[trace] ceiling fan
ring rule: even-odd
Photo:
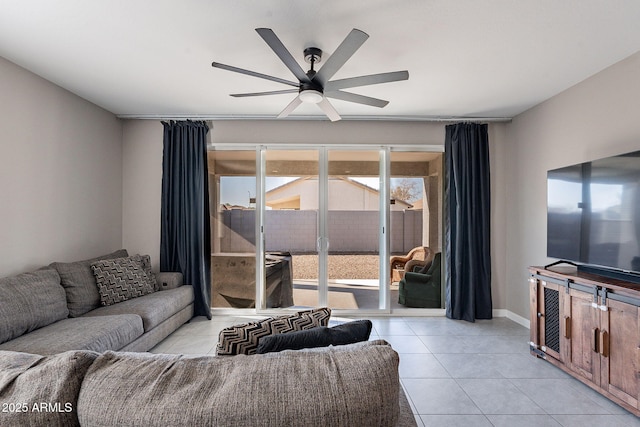
[[[317,104],[327,117],[332,121],[340,121],[341,117],[327,98],[332,98],[381,108],[387,105],[388,101],[344,91],[341,89],[405,80],[409,77],[408,70],[368,75],[335,80],[330,80],[335,74],[360,47],[370,37],[365,33],[357,29],[352,30],[325,63],[317,72],[314,66],[322,61],[322,50],[315,47],[304,48],[304,58],[310,65],[310,69],[305,73],[274,32],[268,28],[256,28],[258,33],[293,74],[297,78],[297,82],[276,77],[216,62],[211,62],[213,67],[269,80],[295,87],[291,89],[263,92],[230,94],[234,97],[247,97],[294,93],[299,93],[285,108],[278,116],[278,118],[286,117],[296,109],[301,103],[310,103]]]

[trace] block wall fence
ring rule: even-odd
[[[318,214],[317,210],[267,210],[265,214],[265,247],[267,251],[284,251],[294,253],[316,253]],[[329,249],[331,253],[377,253],[379,249],[378,232],[379,213],[375,211],[328,211]],[[213,234],[219,241],[212,244],[214,251],[235,253],[240,252],[255,252],[255,210],[228,210],[220,213],[221,222],[212,221],[212,227],[217,227]],[[390,225],[391,233],[391,253],[405,253],[417,246],[422,246],[422,210],[406,210],[404,211],[391,211]]]

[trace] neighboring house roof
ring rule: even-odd
[[[314,177],[308,176],[306,177],[301,177],[274,188],[270,190],[265,193],[266,196],[270,195],[287,188],[298,185],[300,182],[311,179]]]
[[[423,209],[423,199],[419,199],[412,203],[412,205],[410,209],[416,210],[420,210]]]

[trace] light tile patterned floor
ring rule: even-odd
[[[555,426],[573,427],[640,426],[640,419],[636,417],[550,364],[530,355],[528,350],[529,330],[510,320],[499,318],[471,323],[438,317],[398,317],[392,318],[372,318],[373,328],[371,339],[386,339],[400,355],[400,379],[411,403],[419,426],[468,427],[494,426],[498,427]],[[152,352],[195,354],[214,354],[219,331],[228,326],[261,318],[256,316],[219,316],[210,321],[198,317],[183,326],[154,348]],[[345,318],[332,318],[331,325],[353,320]]]

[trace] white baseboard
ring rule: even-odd
[[[529,329],[530,327],[530,320],[505,309],[494,309],[492,313],[494,317],[505,317]]]

